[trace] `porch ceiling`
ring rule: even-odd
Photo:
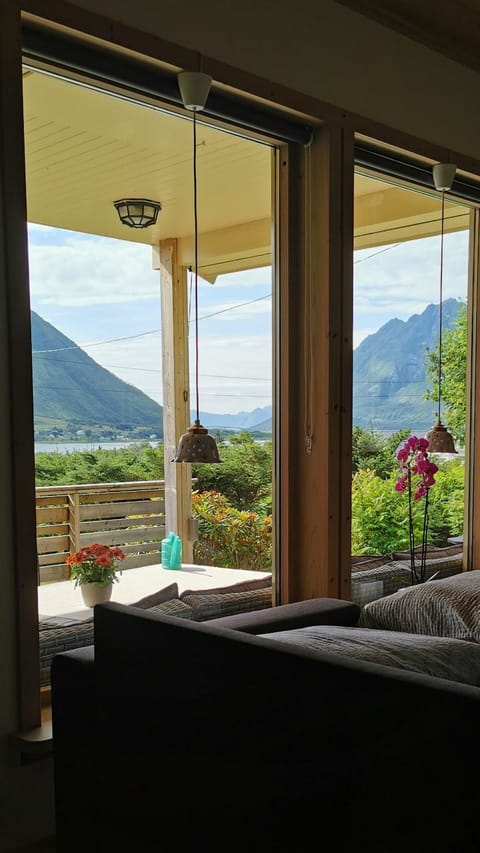
[[[24,74],[24,104],[28,218],[30,222],[113,238],[155,245],[162,239],[178,237],[180,262],[192,263],[192,118],[188,120],[28,69]],[[198,134],[199,228],[199,269],[212,282],[218,273],[268,265],[271,261],[271,224],[272,172],[270,147],[199,123]],[[407,192],[384,181],[357,175],[355,182],[355,248],[365,248],[439,233],[440,200],[419,192]],[[146,229],[132,229],[120,223],[112,202],[123,197],[145,197],[160,201],[162,207],[156,224]],[[468,225],[466,209],[447,203],[447,230],[458,230]]]

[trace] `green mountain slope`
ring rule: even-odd
[[[97,363],[71,340],[32,311],[32,350],[35,422],[57,421],[84,426],[103,426],[123,429],[142,427],[149,429],[159,437],[163,436],[162,419],[162,407],[138,389],[120,379]]]
[[[406,322],[395,318],[389,321],[374,334],[367,337],[355,350],[353,356],[353,425],[382,430],[396,430],[402,428],[426,430],[436,421],[436,403],[423,399],[427,388],[426,371],[426,349],[434,349],[438,341],[438,305],[429,305],[422,314],[412,316]],[[452,328],[457,317],[461,302],[450,298],[443,303],[443,329]]]

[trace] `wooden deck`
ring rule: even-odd
[[[113,587],[112,601],[128,604],[165,587],[174,582],[178,584],[179,594],[188,589],[208,589],[233,585],[242,581],[267,577],[271,573],[189,564],[183,564],[181,569],[177,570],[162,569],[158,562],[147,566],[125,570]],[[39,617],[67,615],[85,619],[91,617],[92,611],[84,606],[80,588],[75,588],[72,580],[66,580],[41,585],[38,589]]]

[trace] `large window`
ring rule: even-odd
[[[438,362],[441,318],[442,346],[441,419],[455,438],[456,455],[431,457],[439,469],[429,495],[427,539],[433,574],[441,557],[452,557],[445,569],[461,570],[464,521],[465,445],[467,395],[467,320],[471,301],[468,282],[470,208],[447,196],[445,208],[441,312],[440,307],[441,201],[437,193],[416,189],[358,170],[355,179],[354,326],[353,376],[352,573],[353,599],[362,600],[390,592],[410,581],[407,571],[402,578],[402,566],[388,567],[393,558],[408,563],[411,540],[408,496],[396,489],[400,467],[397,452],[411,436],[423,437],[438,421]],[[424,500],[413,501],[413,524],[416,547],[423,541]]]
[[[126,555],[112,599],[131,603],[172,583],[168,571],[158,576],[162,541],[172,530],[183,539],[182,571],[175,576],[180,589],[227,586],[272,572],[272,147],[199,122],[197,133],[199,259],[198,386],[201,423],[216,436],[223,465],[176,466],[172,460],[174,444],[196,416],[196,325],[194,321],[192,121],[28,68],[23,74],[33,376],[40,631],[42,685],[49,682],[48,631],[57,630],[56,652],[64,646],[91,644],[91,614],[69,575],[67,556],[96,542],[121,548]],[[113,202],[121,198],[153,199],[161,204],[156,223],[146,228],[127,227],[119,218]],[[80,627],[51,624],[60,616]]]

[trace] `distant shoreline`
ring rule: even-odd
[[[102,441],[77,442],[62,441],[34,442],[35,454],[43,452],[50,453],[55,453],[88,452],[92,452],[103,449],[110,450],[124,449],[141,444],[147,443],[152,447],[156,447],[160,444],[164,444],[162,440],[158,440],[137,439],[135,440],[100,442]]]

